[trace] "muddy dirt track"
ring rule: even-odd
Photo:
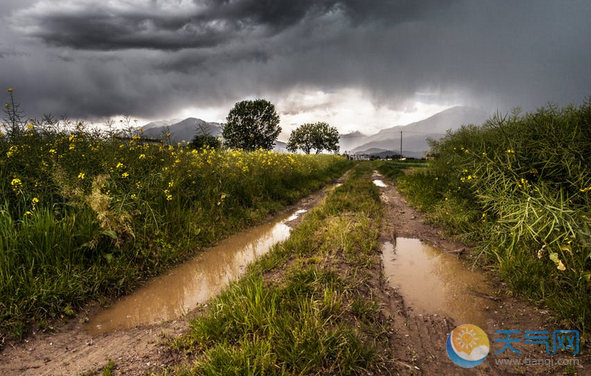
[[[511,294],[506,285],[490,274],[485,274],[485,278],[493,294],[481,294],[486,324],[480,327],[488,334],[491,347],[488,357],[481,365],[470,369],[464,369],[455,365],[446,354],[446,338],[453,329],[465,322],[455,322],[450,317],[434,314],[426,314],[410,308],[400,293],[388,286],[383,287],[387,292],[387,313],[392,318],[395,331],[393,354],[399,361],[400,368],[392,374],[409,375],[549,375],[563,374],[564,366],[497,366],[494,359],[514,358],[519,359],[529,359],[551,358],[540,345],[516,343],[514,347],[523,353],[517,354],[507,350],[495,356],[494,352],[502,348],[502,343],[494,343],[494,338],[503,338],[498,333],[496,337],[490,336],[497,330],[521,330],[522,334],[527,330],[536,331],[564,329],[547,311],[538,308]],[[381,197],[386,207],[385,219],[386,224],[382,233],[382,242],[396,242],[396,238],[415,238],[439,248],[445,252],[455,253],[459,251],[470,252],[465,245],[448,240],[440,229],[425,223],[422,214],[413,209],[400,194],[395,186],[386,181],[387,187],[381,189]],[[578,357],[582,366],[588,365],[589,370],[579,367],[572,369],[579,375],[591,374],[591,360],[584,349]],[[374,173],[373,179],[384,179],[380,174]],[[514,334],[511,338],[524,338]]]
[[[500,366],[495,364],[495,359],[515,357],[536,359],[549,357],[540,345],[513,344],[515,348],[523,351],[520,355],[509,353],[493,354],[500,347],[490,335],[497,330],[548,330],[565,329],[546,312],[512,295],[504,285],[492,275],[486,275],[492,294],[482,294],[487,326],[482,328],[489,336],[491,351],[484,363],[472,369],[464,369],[457,366],[446,355],[445,342],[448,335],[459,323],[444,315],[426,314],[410,307],[400,293],[383,278],[373,286],[376,296],[382,299],[384,315],[392,321],[392,345],[391,368],[380,373],[395,375],[510,375],[534,374],[543,375],[566,374],[564,366]],[[87,318],[92,317],[101,309],[95,304],[89,306],[74,319],[56,324],[56,330],[50,333],[36,332],[20,343],[8,343],[0,354],[0,375],[99,375],[110,359],[115,363],[114,375],[144,375],[150,371],[157,372],[163,368],[183,361],[182,356],[169,351],[166,345],[167,339],[176,337],[188,330],[187,319],[200,313],[198,308],[184,317],[160,324],[115,331],[97,335],[90,334],[86,329]],[[422,216],[408,205],[393,185],[377,173],[371,178],[383,180],[388,186],[380,188],[386,209],[381,241],[395,244],[397,238],[414,238],[449,252],[465,249],[469,252],[464,245],[446,239],[438,228],[424,223]],[[320,192],[309,197],[290,210],[310,209],[321,200],[326,192]],[[578,357],[582,366],[591,365],[587,349],[583,349]],[[575,374],[585,375],[591,373],[582,367],[573,367]],[[295,227],[299,219],[288,224]]]

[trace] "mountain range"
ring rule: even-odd
[[[402,139],[402,156],[420,158],[430,150],[427,139],[438,139],[444,136],[448,130],[454,130],[468,124],[482,124],[489,116],[485,111],[476,108],[457,106],[445,110],[423,120],[406,125],[386,128],[373,135],[366,136],[359,132],[354,132],[340,136],[341,153],[358,154],[364,154],[381,156],[401,153],[401,137]]]
[[[341,153],[374,155],[383,156],[400,153],[400,141],[402,136],[402,156],[421,158],[429,149],[427,139],[437,139],[445,135],[448,129],[454,130],[466,124],[481,124],[488,118],[488,114],[479,109],[457,106],[443,111],[423,120],[402,126],[394,126],[380,131],[373,135],[366,135],[358,131],[341,135],[339,142]],[[191,141],[197,132],[206,132],[216,137],[220,137],[222,132],[222,124],[190,117],[184,120],[174,119],[157,121],[146,124],[142,127],[144,136],[152,138],[162,137],[167,132],[171,132],[171,138],[174,142]],[[286,143],[278,140],[274,149],[277,152],[286,152]]]

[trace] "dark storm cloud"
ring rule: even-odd
[[[36,111],[77,116],[106,116],[123,113],[144,117],[166,117],[187,106],[198,107],[229,105],[245,97],[261,96],[277,98],[294,90],[307,89],[327,91],[352,88],[360,89],[378,105],[402,109],[410,107],[417,97],[433,102],[474,104],[504,111],[515,105],[532,109],[549,101],[566,104],[572,101],[580,103],[591,91],[591,51],[588,47],[591,37],[591,2],[583,0],[480,0],[341,0],[238,0],[118,1],[64,0],[60,2],[28,0],[13,11],[10,3],[3,7],[7,16],[0,27],[10,26],[0,47],[0,67],[4,73],[0,82],[4,87],[15,86],[22,102],[31,104]]]
[[[232,0],[217,0],[199,1],[195,0],[195,7],[188,7],[186,12],[163,12],[157,4],[152,9],[130,10],[121,11],[99,3],[57,10],[42,6],[26,14],[27,21],[36,26],[28,28],[28,35],[42,40],[47,44],[84,50],[152,49],[161,50],[176,50],[186,48],[201,48],[222,45],[242,35],[267,38],[281,33],[286,29],[299,25],[304,28],[307,22],[333,12],[339,12],[353,25],[361,25],[367,22],[386,21],[390,23],[410,20],[419,16],[425,10],[446,3],[437,0],[423,1],[419,7],[413,0],[384,1],[380,0]]]

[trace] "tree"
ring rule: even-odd
[[[253,101],[247,100],[236,103],[233,109],[229,112],[222,133],[226,145],[232,148],[239,148],[251,151],[256,150],[260,148],[269,150],[272,149],[278,136],[281,131],[279,124],[279,117],[275,110],[274,105],[268,101],[263,99],[258,99]]]
[[[294,152],[299,148],[307,154],[309,154],[313,148],[317,154],[324,150],[335,152],[335,153],[339,151],[339,134],[337,129],[324,122],[319,122],[312,124],[304,124],[300,126],[291,133],[287,148],[289,151]]]

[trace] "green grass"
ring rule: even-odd
[[[404,170],[421,171],[427,167],[427,160],[409,160],[403,161],[393,160],[391,161],[374,161],[377,170],[382,174],[392,180],[396,180],[404,175]]]
[[[516,112],[506,117],[496,116],[486,122],[482,127],[466,126],[432,144],[432,153],[435,157],[425,173],[405,176],[399,179],[399,187],[411,203],[427,213],[430,219],[443,225],[453,233],[477,245],[475,256],[497,265],[500,274],[515,290],[553,309],[555,313],[569,325],[588,332],[591,321],[591,191],[591,101],[579,107],[572,106],[560,109],[554,106],[543,108],[534,113],[520,115]]]
[[[347,182],[330,193],[324,203],[307,214],[288,240],[275,246],[267,255],[249,267],[246,275],[210,302],[204,314],[192,322],[192,332],[173,343],[175,349],[193,354],[195,363],[176,371],[182,375],[245,375],[358,374],[363,371],[370,372],[380,367],[380,345],[388,341],[384,335],[387,328],[377,302],[367,288],[368,266],[375,266],[379,256],[378,238],[382,211],[378,190],[370,181],[371,167],[365,163],[352,171]]]
[[[264,151],[249,152],[207,149],[195,150],[179,145],[150,142],[128,129],[124,138],[112,132],[96,132],[79,123],[33,121],[15,131],[9,124],[0,136],[0,319],[0,337],[11,335],[18,337],[33,322],[43,325],[52,318],[74,314],[77,308],[90,299],[125,294],[141,280],[154,275],[195,253],[197,248],[209,245],[228,235],[262,220],[341,175],[351,164],[342,157],[328,155],[313,156],[280,154]]]

